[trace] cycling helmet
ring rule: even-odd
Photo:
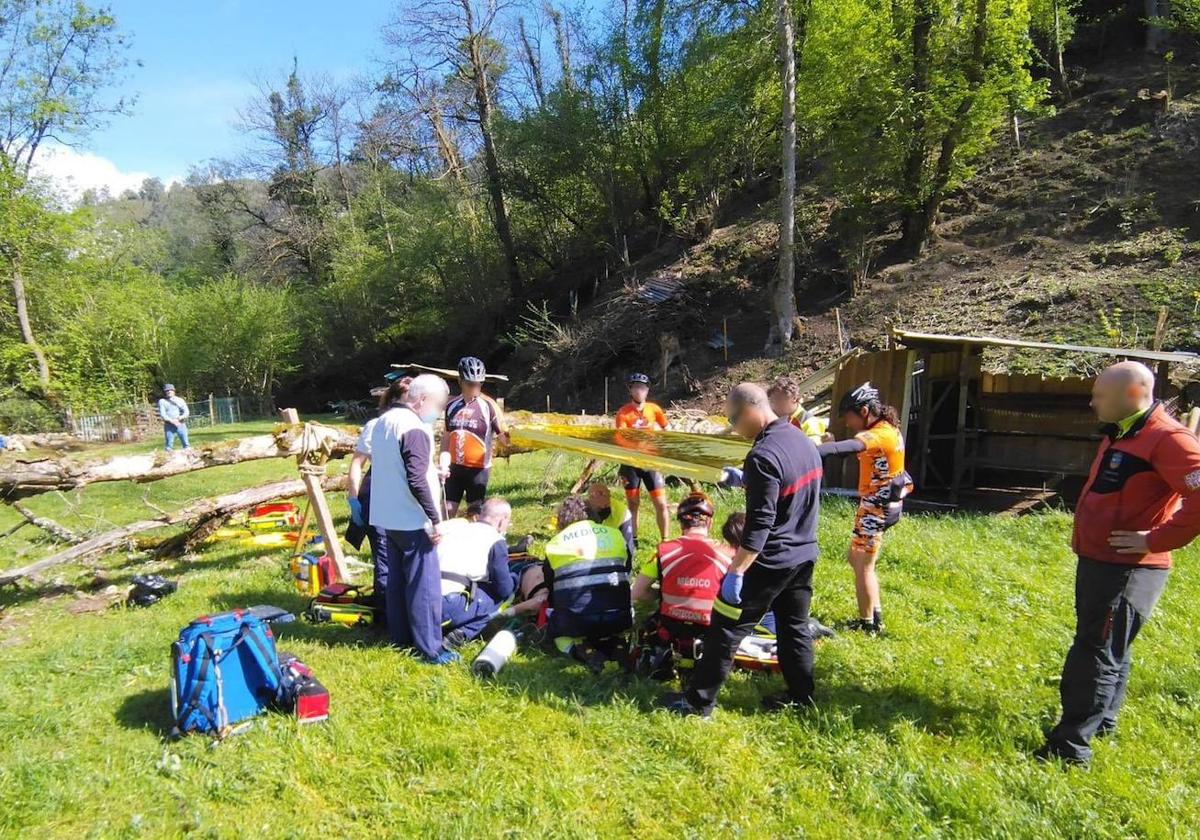
[[[839,404],[839,415],[851,412],[856,412],[863,408],[879,402],[881,393],[867,381],[843,396]]]
[[[484,364],[480,359],[472,356],[460,358],[458,365],[458,370],[459,376],[463,381],[473,383],[481,383],[485,381],[486,372]]]
[[[638,372],[628,374],[626,381],[627,385],[639,384],[648,386],[650,383],[650,379],[646,374]]]
[[[682,521],[704,518],[712,519],[715,514],[715,510],[711,501],[707,495],[702,492],[694,492],[687,496],[679,505],[677,511],[677,518]]]

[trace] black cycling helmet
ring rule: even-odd
[[[863,408],[880,402],[880,392],[867,381],[843,396],[839,404],[839,415],[858,411]]]
[[[695,520],[702,518],[712,519],[715,514],[715,510],[709,497],[704,492],[693,492],[681,501],[677,510],[677,518],[681,521]]]
[[[466,382],[475,383],[484,383],[486,375],[484,363],[478,358],[472,356],[468,356],[460,359],[458,363],[458,371],[460,379]]]
[[[650,379],[646,374],[638,372],[628,374],[626,381],[628,385],[638,384],[650,386]]]

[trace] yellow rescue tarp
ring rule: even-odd
[[[722,468],[731,465],[741,466],[750,444],[742,438],[667,431],[600,428],[583,426],[553,425],[549,426],[516,426],[509,432],[514,447],[533,449],[555,449],[699,481],[714,483],[720,479]]]

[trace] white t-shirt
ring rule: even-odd
[[[390,530],[405,531],[427,530],[433,521],[439,520],[440,488],[432,428],[422,422],[409,407],[394,407],[380,416],[371,431],[369,446],[372,459],[372,479],[370,515],[370,525]],[[402,447],[417,453],[427,461],[423,476],[432,510],[428,511],[414,494],[402,455]]]
[[[464,519],[455,519],[445,522],[441,527],[442,539],[436,547],[440,570],[463,576],[473,581],[482,581],[487,579],[489,571],[489,558],[494,545],[504,540],[492,525],[482,522],[470,522]],[[465,590],[465,586],[458,582],[442,579],[442,595],[458,593]]]
[[[379,418],[373,418],[364,425],[361,431],[355,446],[355,452],[370,457],[371,455],[371,435],[376,424]]]

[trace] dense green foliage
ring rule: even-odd
[[[1005,520],[980,516],[913,516],[889,533],[880,568],[890,635],[880,640],[849,635],[817,645],[818,711],[769,717],[755,710],[760,697],[778,689],[779,677],[734,675],[713,721],[679,720],[652,710],[660,686],[609,672],[598,678],[553,653],[525,652],[491,685],[476,683],[463,666],[435,670],[379,645],[374,633],[297,624],[277,629],[281,647],[301,655],[333,693],[329,723],[302,729],[276,713],[260,719],[251,732],[212,748],[204,737],[167,741],[167,647],[181,626],[198,614],[263,602],[303,608],[286,579],[284,553],[217,542],[186,561],[166,560],[152,567],[182,580],[179,592],[153,608],[70,615],[71,595],[38,600],[39,590],[0,593],[4,609],[0,672],[7,700],[0,704],[0,834],[15,836],[206,836],[665,837],[1190,837],[1200,816],[1195,744],[1200,732],[1200,674],[1191,637],[1190,605],[1200,597],[1196,548],[1184,551],[1157,613],[1134,648],[1136,663],[1119,736],[1099,743],[1090,772],[1038,766],[1029,756],[1056,710],[1058,673],[1070,637],[1072,574],[1067,515],[1052,513]],[[123,523],[146,515],[143,500],[169,510],[193,498],[295,473],[282,460],[211,470],[147,485],[94,485],[73,498],[51,494],[30,500],[33,509],[80,530],[99,516]],[[555,499],[577,475],[581,462],[536,453],[498,463],[492,485],[516,504],[515,532],[546,536],[544,489]],[[831,500],[823,516],[814,609],[826,622],[842,623],[854,615],[852,579],[844,560],[853,510]],[[28,527],[7,541],[21,554],[46,550]],[[104,573],[118,585],[140,569],[115,556]],[[731,492],[718,498],[721,515],[738,502]],[[0,531],[11,526],[17,514],[0,510]],[[91,576],[67,569],[64,580],[86,582]]]
[[[7,275],[0,301],[0,400],[32,397],[51,407],[98,408],[140,398],[165,376],[189,392],[267,393],[296,374],[357,389],[388,361],[413,350],[446,363],[465,350],[489,355],[531,304],[560,320],[664,241],[695,242],[720,221],[722,208],[746,195],[769,196],[779,175],[781,98],[773,5],[641,0],[573,19],[552,8],[510,9],[445,1],[400,3],[383,36],[385,61],[350,88],[304,76],[301,63],[262,89],[241,113],[247,151],[235,160],[211,162],[169,188],[153,179],[121,196],[90,195],[76,208],[64,208],[28,176],[29,147],[45,136],[80,137],[125,106],[103,99],[105,85],[122,71],[125,41],[112,14],[63,0],[3,0],[0,39],[25,75],[0,78],[0,103],[19,129],[0,143],[0,268]],[[882,242],[918,254],[935,224],[939,205],[1014,119],[1052,107],[1051,82],[1064,96],[1068,82],[1060,57],[1076,32],[1119,18],[1076,0],[795,0],[799,177],[822,209],[799,213],[802,227],[819,214],[842,255],[847,278],[864,271]],[[48,44],[62,44],[75,72],[73,87],[57,90],[35,59]],[[1171,28],[1195,26],[1195,3],[1176,2]],[[10,317],[21,293],[28,299],[29,330]],[[801,232],[799,261],[814,240]]]

